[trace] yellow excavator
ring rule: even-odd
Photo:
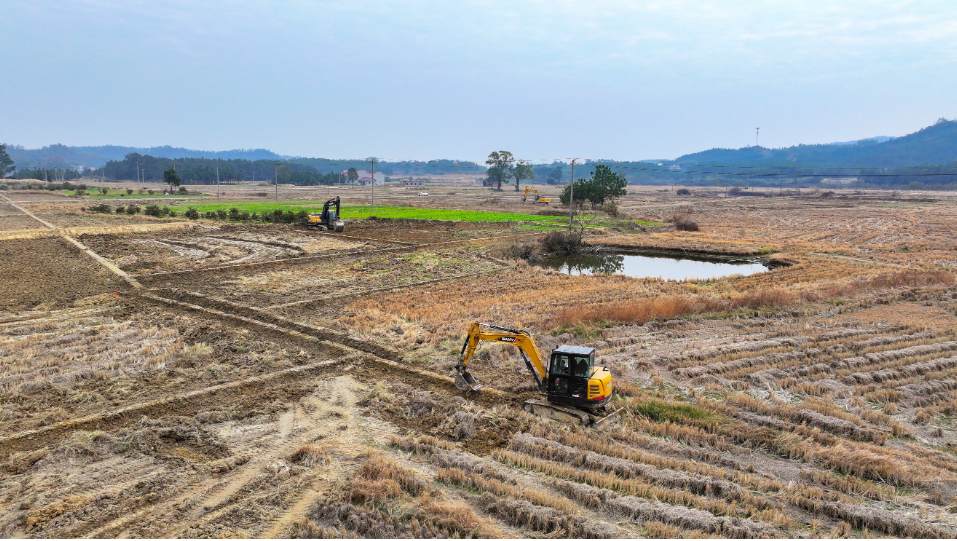
[[[597,417],[598,410],[605,411],[613,392],[614,382],[610,371],[605,367],[595,367],[595,348],[567,345],[563,345],[551,352],[547,365],[530,334],[525,331],[476,322],[471,325],[461,351],[459,360],[456,366],[455,386],[462,390],[479,390],[483,386],[468,370],[470,362],[482,341],[489,341],[514,345],[519,351],[541,394],[545,396],[546,402],[532,400],[526,401],[524,407],[527,411],[559,421],[588,425],[601,425],[618,420],[617,413],[603,417]]]
[[[535,189],[532,189],[527,185],[522,200],[523,204],[529,197],[530,192],[533,197],[533,202],[540,203],[548,204],[551,202],[551,198],[542,197],[539,191]]]
[[[312,229],[317,229],[321,231],[326,231],[331,230],[340,233],[344,231],[344,223],[341,219],[340,212],[340,199],[338,196],[325,202],[321,213],[310,213],[303,221],[304,225]]]

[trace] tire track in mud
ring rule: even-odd
[[[350,421],[360,414],[355,410],[357,401],[352,388],[356,383],[348,374],[324,381],[316,392],[290,404],[290,409],[281,414],[277,423],[278,434],[273,439],[268,435],[249,444],[265,444],[269,449],[255,448],[256,458],[234,470],[224,484],[220,482],[221,487],[191,505],[191,509],[176,528],[158,534],[163,537],[172,538],[188,536],[190,529],[215,522],[231,512],[237,506],[243,505],[243,501],[233,501],[240,492],[274,466],[280,471],[290,455],[305,444],[321,441],[330,453],[354,457],[363,449],[357,440],[357,427]],[[332,461],[324,466],[315,466],[308,475],[314,477],[279,513],[263,524],[257,537],[276,538],[290,525],[307,511],[316,498],[321,497],[345,475],[339,461]],[[332,388],[329,397],[318,396],[323,390]],[[324,439],[330,433],[336,434],[334,439]],[[254,451],[247,447],[246,452]]]
[[[289,382],[301,382],[304,378],[334,369],[343,364],[358,361],[358,355],[348,353],[336,361],[328,360],[210,387],[146,403],[129,406],[113,411],[60,422],[43,428],[24,432],[0,439],[0,458],[6,458],[17,452],[31,451],[57,443],[78,430],[111,430],[134,423],[143,417],[165,417],[173,414],[182,415],[191,415],[213,406],[220,408],[227,404],[244,401],[249,402],[254,397],[266,395],[271,391],[282,390],[295,394],[295,388],[283,389]],[[339,345],[329,344],[335,348]]]

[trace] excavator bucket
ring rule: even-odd
[[[472,389],[474,392],[480,389],[484,386],[477,380],[466,370],[462,370],[455,376],[455,384],[458,389],[463,390]]]

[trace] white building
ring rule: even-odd
[[[357,170],[358,176],[358,180],[351,184],[360,185],[368,185],[372,178],[372,174],[370,172],[363,170]],[[381,172],[374,173],[375,185],[383,185],[385,182],[385,174]],[[345,183],[348,183],[348,169],[340,172]]]

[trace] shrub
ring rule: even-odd
[[[94,205],[89,207],[89,210],[93,212],[104,213],[108,214],[112,213],[112,207],[106,204],[100,204]]]
[[[108,188],[102,187],[97,190],[103,195],[107,195],[109,191]]]
[[[210,219],[216,219],[217,217],[217,213],[213,211],[206,211],[204,215],[205,218]]]
[[[87,195],[87,193],[85,189],[81,189],[79,188],[75,190],[75,195],[79,196],[83,196]]]
[[[139,206],[134,204],[127,205],[126,212],[128,215],[132,215],[136,214],[140,212],[140,208]]]
[[[155,191],[151,189],[148,189],[147,191],[149,195],[154,195],[155,193]]]
[[[249,220],[251,215],[248,211],[244,211],[239,214],[239,219],[242,221],[247,221]]]
[[[548,253],[563,254],[571,255],[579,253],[584,245],[581,236],[573,233],[568,233],[561,231],[551,231],[541,241],[541,245],[544,251]]]
[[[697,223],[685,216],[676,219],[674,223],[677,230],[680,231],[689,231],[694,232],[699,231],[699,227]]]
[[[231,208],[229,211],[229,219],[235,221],[239,219],[239,210],[236,208]]]
[[[188,191],[185,187],[181,186],[179,188],[179,193],[182,194],[187,194],[188,192]]]
[[[503,257],[510,259],[519,259],[532,262],[540,261],[542,258],[535,245],[527,244],[513,244],[505,249],[503,252]]]
[[[676,191],[676,195],[683,196],[691,195],[691,191],[685,188],[681,188]]]
[[[117,206],[115,210],[115,213],[118,214],[123,214],[125,211],[126,210],[124,206]]]
[[[191,207],[183,214],[189,219],[194,220],[199,218],[199,213],[195,208]]]
[[[603,205],[603,208],[610,216],[615,217],[619,217],[619,209],[617,205],[614,201],[609,201]]]
[[[148,216],[159,217],[163,214],[158,205],[155,204],[145,205],[144,214]]]
[[[126,194],[128,195],[132,195],[134,191],[135,190],[127,188],[126,190]]]
[[[228,212],[222,209],[218,209],[216,212],[216,217],[221,220],[226,220],[228,216]]]
[[[309,468],[319,465],[327,464],[330,454],[329,450],[325,446],[308,443],[298,449],[290,458],[292,462],[301,464]]]

